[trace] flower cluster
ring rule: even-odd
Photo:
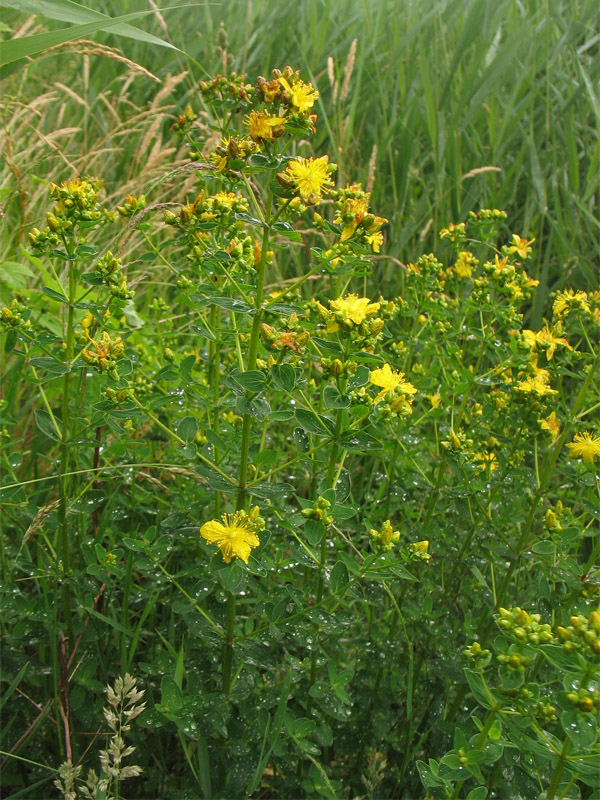
[[[373,402],[377,405],[384,399],[392,411],[404,417],[412,412],[411,406],[413,396],[418,391],[410,382],[406,381],[403,373],[394,371],[387,362],[383,367],[370,371],[369,376],[369,382],[381,389]]]
[[[359,242],[369,246],[375,253],[379,252],[383,241],[383,237],[380,229],[388,220],[370,213],[369,208],[370,193],[363,191],[360,182],[330,193],[336,204],[336,216],[334,220],[334,224],[343,226],[340,241],[342,243],[353,237]]]
[[[399,542],[401,534],[399,530],[394,530],[389,518],[383,524],[380,530],[372,529],[369,530],[369,535],[371,546],[375,552],[381,553],[390,551],[397,542]]]
[[[562,643],[564,652],[572,652],[573,650],[584,651],[588,650],[588,654],[596,659],[600,653],[600,612],[597,610],[591,612],[587,618],[583,614],[573,615],[570,618],[570,625],[566,627],[560,626],[556,629],[557,636]]]
[[[543,644],[551,642],[554,638],[549,624],[541,624],[541,615],[537,614],[530,614],[519,607],[508,609],[500,607],[499,614],[496,618],[497,624],[505,634],[509,634],[519,642],[523,643],[527,642],[534,645]]]
[[[122,271],[122,262],[120,258],[115,257],[110,250],[96,263],[95,269],[95,273],[108,288],[112,296],[118,299],[125,300],[132,299],[136,291],[128,289],[126,278]]]
[[[107,331],[103,331],[100,337],[100,341],[90,340],[88,346],[82,350],[82,356],[86,363],[95,367],[100,373],[106,373],[113,378],[117,377],[116,367],[117,361],[124,353],[124,344],[121,337],[117,337],[113,339]],[[94,349],[89,349],[92,345]]]
[[[23,312],[26,311],[26,307],[22,300],[22,296],[17,293],[11,301],[9,306],[2,307],[0,310],[0,332],[7,330],[29,330],[31,327],[31,321],[27,318],[23,316]]]
[[[55,184],[50,184],[50,195],[56,201],[51,211],[47,213],[47,226],[41,231],[35,227],[28,234],[29,242],[35,250],[44,251],[57,247],[60,243],[62,237],[73,235],[77,223],[97,223],[114,219],[114,214],[103,209],[99,203],[99,194],[103,182],[97,178],[88,177],[83,179],[76,178],[64,181],[59,185]]]

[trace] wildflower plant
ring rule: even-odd
[[[597,383],[600,294],[560,289],[539,331],[524,316],[538,283],[530,263],[535,240],[506,230],[504,211],[483,208],[441,230],[439,250],[395,266],[400,290],[390,295],[385,280],[387,223],[359,182],[343,183],[328,155],[314,152],[310,139],[317,129],[318,89],[289,66],[255,81],[231,72],[201,83],[170,128],[180,161],[161,180],[120,194],[112,212],[98,178],[78,178],[51,185],[47,226],[30,231],[30,259],[44,278],[42,292],[15,296],[0,315],[5,358],[36,387],[35,436],[48,458],[47,474],[28,479],[8,447],[3,495],[13,522],[3,550],[3,570],[36,577],[32,610],[21,619],[28,591],[18,583],[5,601],[9,646],[20,654],[33,650],[40,666],[33,682],[51,697],[62,794],[74,793],[84,755],[75,732],[94,728],[83,695],[98,691],[98,673],[121,674],[134,666],[145,677],[147,708],[127,677],[109,694],[111,745],[101,755],[103,789],[127,777],[140,796],[293,797],[418,796],[424,790],[473,799],[545,793],[546,799],[597,789],[597,666],[593,661],[598,635]],[[18,393],[3,407],[7,438],[25,435]],[[131,750],[122,737],[135,714],[139,767],[120,766]],[[39,725],[30,708],[14,707],[21,728]],[[45,621],[67,641],[64,658]],[[51,300],[52,323],[45,326],[39,308]]]

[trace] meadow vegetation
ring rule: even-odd
[[[0,291],[0,468],[2,609],[1,786],[9,798],[297,798],[592,798],[599,789],[600,493],[598,218],[598,12],[593,2],[302,2],[297,5],[250,1],[158,12],[129,21],[162,40],[131,30],[60,42],[3,66]],[[68,2],[8,2],[1,33],[24,40],[77,21]],[[112,16],[142,11],[140,2],[92,5]]]

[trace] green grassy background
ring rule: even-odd
[[[61,47],[4,80],[3,119],[7,160],[1,175],[6,227],[3,257],[14,260],[15,241],[21,242],[26,228],[41,221],[44,188],[39,178],[65,178],[74,171],[99,173],[116,200],[126,191],[142,191],[167,170],[176,143],[168,131],[172,115],[190,101],[197,109],[196,81],[223,68],[223,57],[215,48],[221,21],[227,32],[230,69],[245,70],[251,79],[287,62],[313,78],[320,91],[318,133],[311,145],[318,154],[328,153],[339,163],[338,180],[367,182],[370,163],[374,156],[373,208],[388,219],[385,253],[405,263],[434,248],[438,229],[483,205],[506,209],[509,230],[537,240],[532,271],[542,284],[532,311],[532,324],[539,324],[550,292],[567,284],[594,289],[598,283],[599,77],[599,12],[595,0],[516,1],[434,0],[303,0],[296,4],[259,0],[229,0],[141,17],[138,26],[172,42],[191,55],[198,65],[176,51],[105,33],[94,36],[155,75],[160,82],[91,44]],[[141,0],[88,2],[83,4],[113,16],[152,7]],[[374,276],[376,287],[393,291],[398,265],[383,258]],[[4,14],[6,39],[29,18],[9,10]],[[349,51],[356,38],[356,57],[344,100],[340,99]],[[25,33],[65,26],[37,16]],[[150,191],[152,203],[163,199],[160,186]],[[339,86],[336,98],[330,81],[331,69]]]

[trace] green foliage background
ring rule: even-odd
[[[539,366],[513,329],[540,329],[557,289],[598,289],[598,9],[594,2],[400,2],[393,0],[220,3],[148,14],[145,3],[129,1],[87,4],[110,15],[141,14],[128,20],[183,51],[105,32],[6,66],[3,84],[1,185],[0,306],[22,291],[36,339],[11,330],[2,337],[2,575],[4,582],[2,759],[10,798],[51,795],[54,772],[67,756],[61,723],[66,653],[77,653],[68,694],[75,732],[102,732],[103,687],[128,670],[145,687],[148,706],[131,735],[144,775],[122,785],[125,797],[375,797],[434,796],[590,798],[597,789],[598,623],[598,477],[593,466],[566,458],[572,433],[597,429],[598,320],[579,306],[566,317],[564,334],[575,351],[559,346],[552,361],[538,348]],[[220,249],[209,264],[190,266],[182,231],[165,233],[161,212],[196,198],[199,182],[172,124],[189,102],[198,111],[198,82],[228,68],[256,77],[288,62],[319,88],[317,132],[295,151],[338,162],[337,182],[372,184],[371,208],[389,220],[381,254],[358,252],[348,272],[323,269],[266,320],[279,333],[311,332],[309,355],[266,367],[246,360],[253,309],[224,282],[223,296],[209,282],[227,260]],[[96,174],[105,181],[102,205],[113,208],[142,191],[159,213],[135,224],[89,232],[89,241],[52,261],[32,254],[27,235],[49,208],[48,185],[77,175]],[[507,251],[512,232],[536,241],[526,270],[541,283],[520,314],[499,278],[490,298],[444,276],[442,262],[418,257],[435,249],[448,266],[459,248],[439,244],[440,229],[485,206],[507,210],[507,221],[470,229],[481,264]],[[233,507],[247,420],[254,485],[249,488],[268,524],[249,567],[229,565],[199,538],[199,525]],[[319,318],[311,299],[326,303],[351,290],[372,298],[401,298],[380,331],[352,351]],[[318,255],[310,215],[272,235],[278,272],[267,277],[267,292],[301,279]],[[76,362],[72,335],[86,309],[126,346],[114,382]],[[412,417],[388,421],[368,396],[368,374],[386,361],[418,386]],[[74,12],[68,3],[13,2],[3,16],[3,36],[30,36],[64,27],[64,21],[24,13]],[[134,305],[109,298],[92,272],[99,254],[117,246],[136,294]],[[556,394],[528,404],[503,383],[505,369],[517,378],[544,368]],[[381,557],[370,550],[368,530],[380,530],[388,517],[401,529],[400,548]],[[329,501],[336,537],[308,513],[320,495]],[[217,143],[215,115],[203,108],[195,136]],[[105,387],[123,389],[135,379],[137,402],[109,403]],[[556,443],[538,424],[554,408],[564,426]],[[276,167],[259,161],[253,177],[265,197]],[[249,300],[257,297],[253,274],[235,273]],[[427,538],[433,561],[424,563],[409,548]],[[174,280],[189,274],[196,284],[192,296]],[[340,376],[330,362],[335,359],[357,362]],[[493,622],[502,604],[519,608]],[[89,744],[75,737],[75,761]],[[84,764],[97,765],[94,746]],[[209,193],[219,182],[201,178]],[[100,313],[114,302],[108,322]]]

